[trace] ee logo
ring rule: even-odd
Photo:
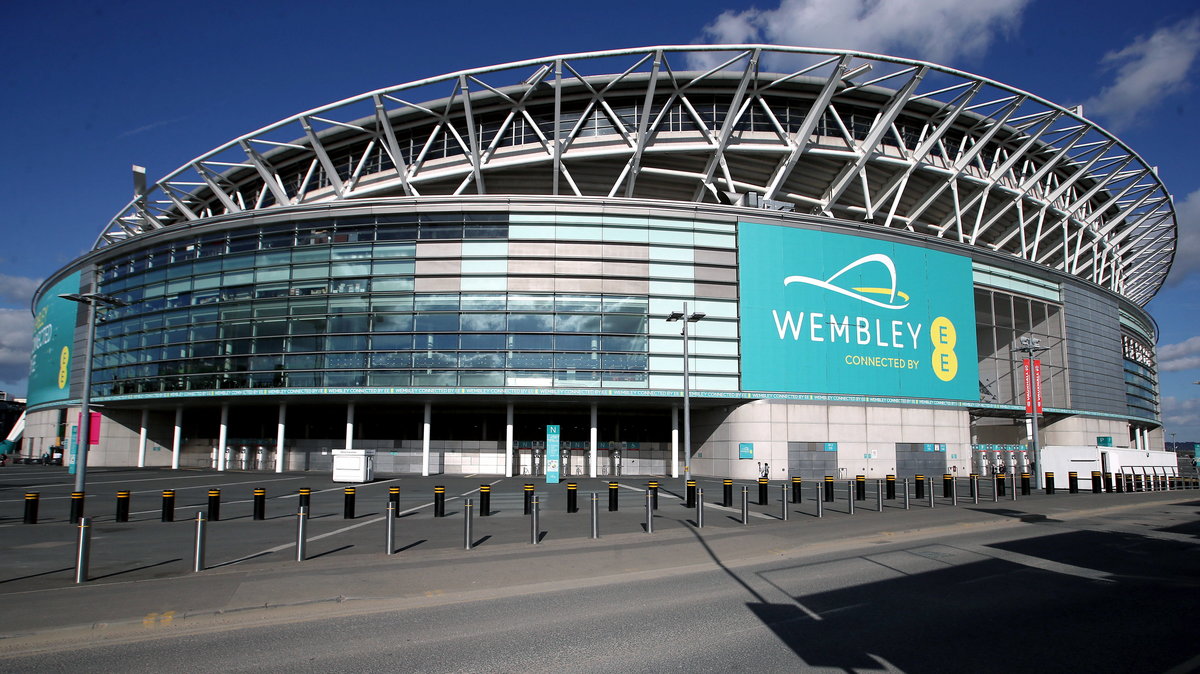
[[[70,352],[68,347],[64,346],[60,353],[60,367],[57,384],[59,389],[62,389],[66,387],[69,370],[68,368]]]
[[[956,376],[958,367],[957,357],[953,349],[957,340],[955,327],[948,318],[941,316],[933,320],[930,331],[931,339],[934,347],[932,355],[932,365],[934,373],[941,381],[949,382]]]

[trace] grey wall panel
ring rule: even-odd
[[[1124,386],[1119,309],[1115,301],[1082,285],[1063,283],[1071,406],[1076,409],[1121,414],[1127,413]]]

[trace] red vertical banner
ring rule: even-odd
[[[1034,407],[1034,396],[1032,378],[1032,369],[1030,359],[1024,359],[1023,364],[1024,385],[1026,413],[1029,414],[1033,413]]]
[[[1036,414],[1041,415],[1043,412],[1043,401],[1041,381],[1041,376],[1040,359],[1033,359],[1033,372],[1032,376]]]
[[[100,445],[101,413],[97,412],[89,412],[90,421],[89,430],[89,445]],[[77,424],[81,426],[82,418],[82,413],[77,415]]]

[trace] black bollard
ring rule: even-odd
[[[953,487],[952,483],[953,481],[953,475],[946,473],[948,474],[943,474],[943,498],[950,498]]]
[[[38,511],[40,492],[26,492],[24,498],[24,518],[23,523],[28,524],[36,524],[38,519]]]
[[[220,489],[210,489],[208,493],[208,520],[214,522],[220,520]]]
[[[686,480],[686,507],[690,509],[695,507],[697,483],[695,480]]]
[[[652,508],[657,510],[659,506],[658,497],[659,483],[656,481],[650,481],[648,484],[648,492],[650,496]]]
[[[344,490],[344,498],[343,519],[354,519],[355,516],[356,487],[346,487]]]
[[[914,484],[914,498],[919,501],[923,499],[925,495],[925,476],[922,474],[916,474]]]
[[[162,493],[161,522],[174,522],[175,497],[175,490],[164,490]]]
[[[1045,490],[1046,494],[1051,495],[1055,494],[1055,477],[1053,472],[1045,472]]]
[[[1092,493],[1099,494],[1102,490],[1102,482],[1101,473],[1098,471],[1092,471],[1091,475],[1092,489]]]
[[[69,521],[73,524],[78,524],[81,517],[83,517],[84,508],[85,492],[76,491],[71,493],[70,500],[70,508]]]
[[[480,485],[480,497],[479,516],[490,516],[490,507],[491,485]]]
[[[733,499],[732,493],[733,481],[732,479],[723,479],[723,492],[722,505],[725,507],[732,507]]]
[[[802,503],[802,490],[803,478],[800,476],[793,476],[791,479],[791,487],[792,491],[791,502],[795,504]]]
[[[532,506],[534,495],[534,491],[535,485],[533,484],[525,483],[523,489],[524,497],[523,514],[528,515],[532,514]]]
[[[978,491],[977,486],[979,475],[976,473],[969,473],[969,496],[973,501],[977,502],[978,496]]]
[[[1078,494],[1078,473],[1074,471],[1070,471],[1068,474],[1068,490],[1070,494]]]
[[[388,502],[392,505],[393,518],[397,518],[400,517],[399,510],[400,510],[399,505],[400,487],[394,486],[389,488]]]
[[[298,493],[299,505],[300,511],[306,519],[310,517],[311,507],[311,488],[299,488]]]
[[[824,478],[824,502],[829,503],[833,503],[835,498],[834,493],[834,480],[833,476],[826,475]]]
[[[1030,481],[1031,475],[1028,473],[1022,473],[1021,478],[1021,495],[1026,496],[1030,495]]]
[[[886,476],[886,482],[885,486],[886,490],[886,499],[893,500],[896,498],[896,475],[890,474]]]
[[[434,486],[434,517],[445,517],[445,486]]]
[[[1104,491],[1107,493],[1113,493],[1113,477],[1112,473],[1104,473],[1103,475]]]
[[[1118,473],[1115,477],[1115,488],[1117,493],[1124,493],[1124,474]]]
[[[768,504],[769,500],[768,489],[769,491],[769,482],[768,478],[758,478],[758,504],[764,506]]]
[[[577,504],[577,483],[572,482],[568,482],[566,486],[567,492],[567,513],[575,513],[578,511]]]
[[[865,475],[856,475],[855,482],[855,500],[864,501],[866,500],[866,480]]]
[[[1005,473],[1000,473],[995,476],[996,478],[994,484],[997,497],[1001,497],[1006,495],[1006,481],[1007,477]]]
[[[116,493],[116,507],[115,522],[129,522],[131,492],[123,490]]]
[[[265,508],[266,492],[265,488],[255,488],[253,491],[253,520],[265,520]]]
[[[610,481],[608,484],[608,510],[611,512],[616,512],[619,508],[619,483],[615,481]]]

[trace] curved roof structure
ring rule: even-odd
[[[1112,134],[1070,109],[1001,83],[935,64],[858,52],[759,45],[687,45],[568,54],[467,70],[381,89],[301,113],[230,141],[192,160],[137,195],[107,226],[95,242],[96,249],[163,228],[222,215],[286,206],[361,199],[476,194],[616,197],[728,204],[819,214],[979,246],[1073,274],[1119,293],[1143,306],[1166,279],[1177,246],[1173,201],[1152,167]]]

